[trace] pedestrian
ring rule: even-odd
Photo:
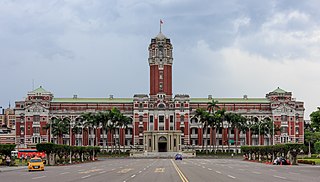
[[[234,155],[234,154],[233,152],[231,155],[232,159]]]
[[[10,166],[11,160],[9,156],[7,156],[6,161],[7,166]]]

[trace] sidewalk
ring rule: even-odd
[[[8,167],[6,166],[0,166],[0,173],[3,172],[12,171],[22,169],[27,169],[27,166],[12,166]]]

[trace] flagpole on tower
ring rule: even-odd
[[[161,30],[163,22],[161,18],[160,20],[160,32],[161,34]]]

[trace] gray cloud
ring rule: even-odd
[[[319,74],[315,68],[319,65],[319,45],[320,37],[318,0],[306,1],[293,0],[279,1],[234,0],[228,1],[196,0],[174,0],[148,1],[134,0],[130,1],[118,0],[44,1],[0,1],[0,65],[1,77],[11,80],[1,85],[0,105],[6,106],[8,102],[21,99],[32,89],[32,80],[35,80],[36,86],[42,85],[59,97],[66,97],[75,94],[85,97],[103,97],[113,93],[116,97],[130,97],[135,93],[149,93],[149,77],[147,57],[147,48],[150,41],[159,31],[159,18],[164,20],[163,33],[171,38],[174,48],[174,69],[173,77],[175,93],[187,93],[194,97],[206,97],[209,93],[221,97],[240,97],[244,94],[257,97],[264,97],[266,93],[279,86],[292,92],[297,98],[305,101],[307,117],[317,103],[315,98],[320,89],[316,87]]]

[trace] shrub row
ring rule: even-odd
[[[54,160],[57,162],[63,163],[67,161],[67,157],[70,157],[70,153],[71,153],[71,157],[77,161],[82,157],[84,156],[87,158],[84,158],[89,160],[90,156],[92,160],[94,157],[95,159],[96,155],[100,152],[100,147],[86,146],[88,147],[81,146],[77,146],[61,145],[50,143],[40,143],[36,145],[37,150],[40,152],[45,152],[48,158],[48,159],[50,163],[50,156],[53,155],[55,159],[57,155],[59,158],[59,160]]]
[[[11,155],[11,151],[14,151],[16,146],[15,144],[0,144],[0,155],[4,155],[9,156]]]
[[[302,145],[304,144],[290,143],[286,143],[288,144],[278,144],[270,146],[241,146],[241,152],[245,154],[246,155],[251,156],[252,154],[260,156],[266,156],[271,155],[276,156],[280,153],[281,154],[285,154],[290,153],[291,156],[293,161],[291,162],[294,164],[296,164],[296,158],[299,153],[305,153],[307,150],[306,146]]]
[[[302,160],[300,159],[296,162],[304,164],[309,164],[314,165],[317,163],[315,161],[307,160]]]

